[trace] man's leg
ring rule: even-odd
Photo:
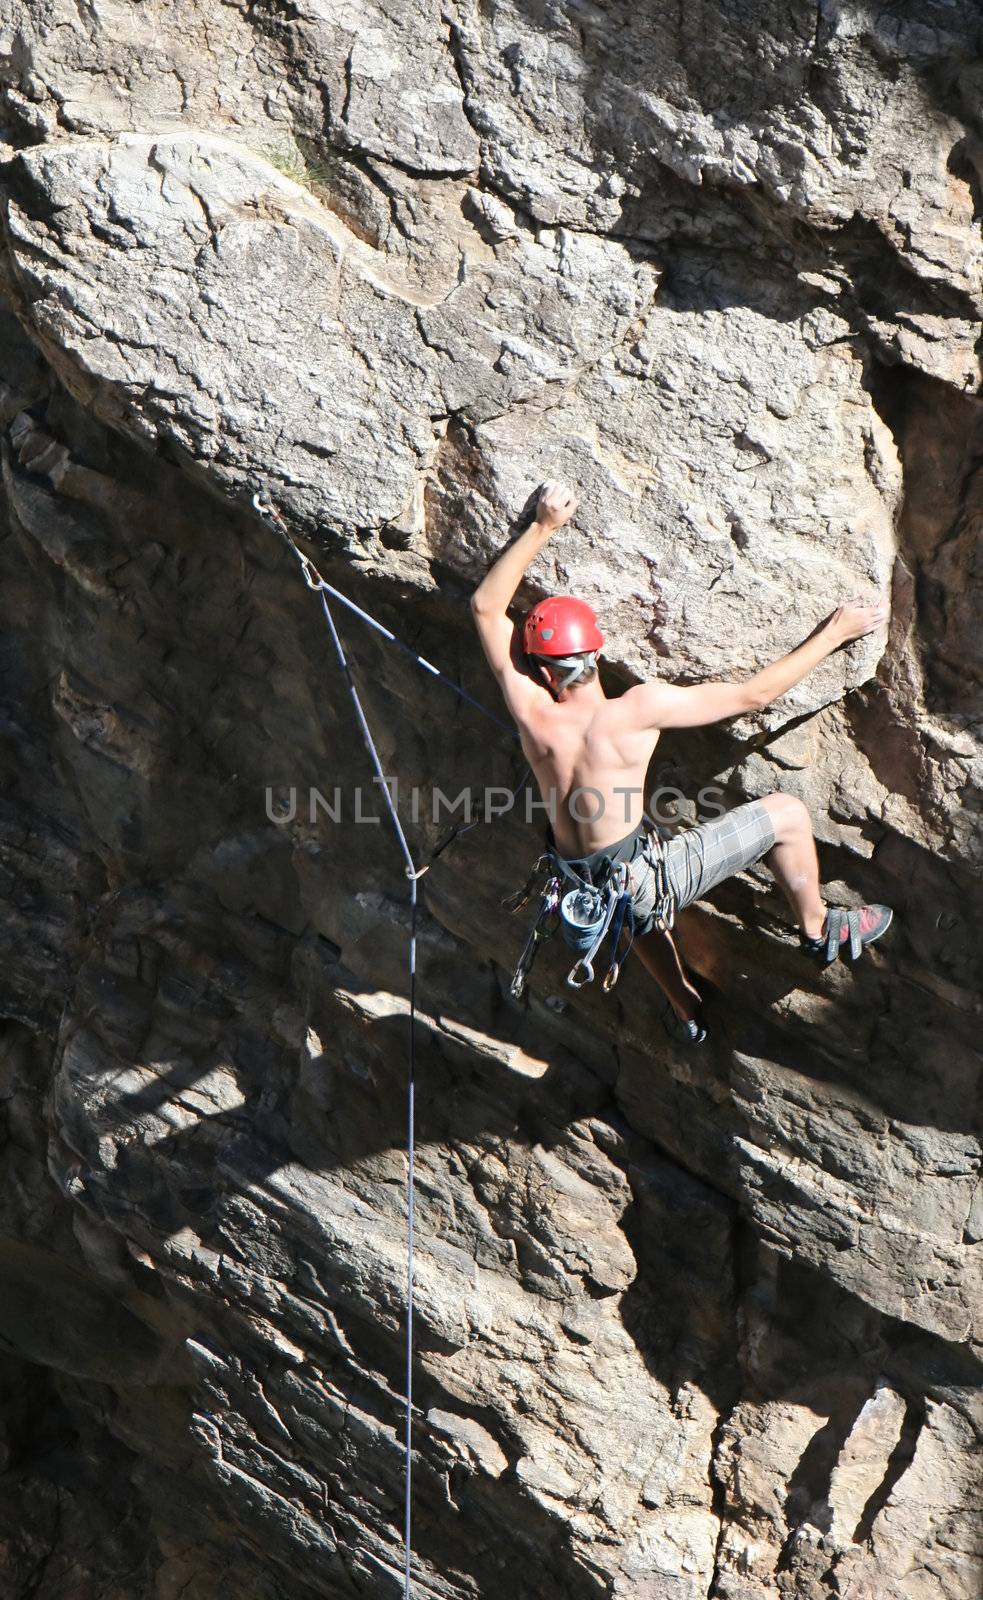
[[[797,796],[780,792],[773,792],[763,797],[760,803],[768,809],[776,834],[776,843],[762,857],[772,871],[792,910],[799,928],[809,937],[817,937],[821,934],[826,908],[821,896],[818,861],[809,810]]]
[[[667,845],[665,854],[667,874],[679,910],[704,897],[723,880],[763,859],[773,872],[790,905],[799,926],[808,937],[819,937],[826,909],[820,893],[818,862],[809,811],[797,796],[774,791],[758,800],[740,805],[718,819],[678,833]]]
[[[646,968],[665,992],[677,1017],[684,1021],[694,1020],[701,1001],[701,996],[686,974],[671,935],[656,928],[647,933],[636,937],[633,948]]]
[[[810,938],[820,936],[826,908],[820,894],[818,861],[808,809],[797,796],[775,791],[760,800],[735,809],[720,820],[677,835],[667,851],[669,872],[679,909],[708,892],[727,877],[764,858],[788,900],[799,927]],[[645,966],[665,991],[678,1018],[692,1020],[702,999],[684,972],[672,940],[655,930],[636,939],[635,947]],[[761,828],[760,810],[765,810],[770,827]],[[774,842],[767,843],[769,832],[774,834]]]

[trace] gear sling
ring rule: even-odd
[[[582,858],[569,860],[559,855],[550,829],[547,833],[547,848],[535,864],[525,887],[502,902],[506,908],[516,913],[529,904],[542,873],[547,873],[540,891],[540,910],[520,955],[509,991],[516,998],[521,997],[541,943],[558,931],[578,957],[567,976],[567,984],[577,989],[594,980],[594,964],[606,938],[610,937],[607,969],[601,982],[604,993],[613,989],[636,934],[657,926],[668,932],[674,924],[675,903],[666,874],[663,844],[659,834],[645,818],[632,833],[617,844]],[[644,917],[645,926],[636,930],[634,903],[639,887],[632,877],[631,863],[640,856],[655,873],[655,905]]]

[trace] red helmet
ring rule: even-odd
[[[571,596],[552,596],[538,603],[526,616],[523,633],[523,646],[526,653],[548,657],[561,657],[597,651],[604,645],[604,637],[598,627],[594,612],[586,602]]]

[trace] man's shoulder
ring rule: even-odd
[[[541,690],[539,685],[526,680],[529,684],[530,693],[523,693],[520,699],[510,707],[512,719],[520,735],[539,736],[549,721],[549,714],[553,708],[553,702],[545,691]]]
[[[630,686],[620,694],[611,698],[607,702],[612,720],[632,721],[638,718],[644,718],[650,710],[657,697],[659,686],[657,682],[642,682]]]

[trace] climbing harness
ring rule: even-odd
[[[641,830],[647,833],[640,856],[655,872],[655,901],[652,924],[668,932],[674,924],[675,900],[666,875],[664,855],[657,833],[643,822],[635,832],[611,851],[574,861],[561,857],[548,837],[546,852],[539,858],[524,888],[502,902],[504,908],[517,913],[532,900],[537,880],[544,872],[548,874],[540,890],[540,906],[537,918],[520,956],[511,984],[512,996],[520,998],[541,943],[557,931],[579,957],[567,976],[567,985],[577,989],[594,980],[594,964],[606,938],[610,938],[608,966],[601,983],[603,991],[608,994],[617,982],[636,935],[633,901],[636,890],[629,859],[618,859],[617,851],[633,848]],[[588,876],[576,869],[586,865]],[[571,886],[563,893],[564,882]]]
[[[412,1468],[412,1435],[414,1316],[415,1176],[416,959],[419,879],[451,840],[476,825],[479,818],[457,829],[434,850],[428,863],[417,867],[411,851],[365,715],[351,669],[328,602],[329,595],[414,659],[418,665],[450,687],[457,695],[515,738],[514,730],[383,625],[331,585],[295,543],[284,520],[264,490],[253,495],[253,506],[263,519],[280,533],[299,563],[308,589],[318,592],[335,653],[350,694],[362,738],[383,793],[410,885],[409,978],[409,1034],[407,1087],[408,1162],[407,1177],[407,1301],[405,1353],[406,1374],[405,1388],[404,1600],[411,1600]],[[528,770],[513,794],[513,800],[530,776]]]

